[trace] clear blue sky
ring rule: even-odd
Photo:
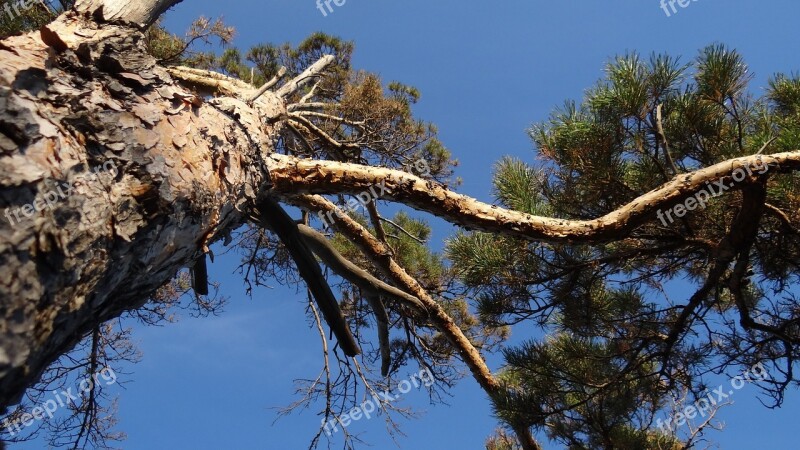
[[[704,45],[720,41],[741,51],[755,73],[754,93],[759,94],[769,74],[800,70],[799,28],[800,4],[797,0],[698,0],[668,18],[655,0],[598,0],[470,2],[447,0],[366,1],[350,0],[324,18],[312,0],[253,1],[186,0],[167,15],[166,26],[181,34],[195,16],[223,17],[238,30],[237,45],[244,48],[259,42],[297,42],[318,29],[356,42],[355,67],[380,73],[385,81],[398,80],[418,87],[423,92],[417,115],[440,125],[441,138],[461,162],[457,174],[465,180],[461,191],[488,201],[491,165],[507,153],[532,161],[532,147],[524,132],[531,123],[546,119],[552,108],[569,98],[576,99],[602,75],[602,66],[610,57],[628,50],[668,52],[688,60]],[[129,434],[124,449],[306,449],[320,421],[312,411],[273,422],[277,415],[271,408],[292,402],[293,379],[314,377],[321,365],[318,339],[303,315],[304,297],[282,288],[257,291],[252,301],[244,295],[240,278],[233,273],[237,257],[219,257],[210,272],[232,300],[225,314],[217,318],[191,319],[163,328],[138,328],[134,333],[145,358],[124,379],[133,381],[120,394],[120,428]],[[413,391],[403,397],[407,404],[428,410],[421,419],[403,423],[406,435],[394,444],[387,436],[380,419],[362,420],[350,427],[378,449],[480,449],[495,426],[486,397],[470,377],[453,389],[449,406],[428,407],[424,393]],[[709,436],[725,449],[797,449],[795,432],[800,397],[792,391],[784,410],[772,411],[760,406],[750,385],[733,395],[734,404],[720,413],[728,427]],[[434,221],[437,244],[452,231],[450,227]],[[43,448],[40,443],[18,448]]]

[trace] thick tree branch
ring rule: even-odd
[[[170,75],[175,78],[184,81],[193,87],[198,88],[205,94],[223,95],[233,97],[241,97],[245,93],[253,90],[252,86],[246,82],[216,72],[182,66],[173,66],[165,68]]]
[[[328,161],[300,159],[283,155],[273,154],[268,157],[274,185],[273,190],[277,195],[286,197],[297,194],[323,194],[342,193],[357,194],[377,185],[382,187],[382,199],[390,199],[435,215],[466,228],[515,236],[529,240],[559,242],[603,242],[624,237],[637,227],[652,219],[658,210],[667,210],[703,189],[707,189],[707,183],[724,179],[727,185],[733,184],[729,177],[735,170],[768,165],[770,172],[800,170],[800,150],[769,155],[755,155],[728,160],[696,171],[679,175],[670,181],[606,215],[592,220],[575,220],[541,217],[501,208],[449,190],[444,186],[399,170]]]
[[[183,0],[139,0],[135,1],[125,0],[77,0],[74,7],[77,12],[89,14],[104,22],[119,21],[134,23],[141,27],[145,28],[151,25],[165,12],[171,7],[181,2]]]
[[[302,103],[302,98],[300,102],[291,104],[287,106],[287,110],[290,111],[302,110],[311,109],[323,109],[337,106],[335,105],[337,104],[321,102],[316,102]]]
[[[315,258],[306,245],[298,229],[298,225],[276,201],[265,195],[258,200],[256,207],[258,214],[258,219],[276,233],[285,246],[296,263],[299,273],[306,283],[326,321],[331,328],[346,355],[355,356],[359,354],[360,350],[356,341],[351,332],[335,298]]]
[[[248,104],[251,104],[267,91],[269,89],[277,84],[285,75],[287,71],[286,67],[282,66],[274,77],[263,85],[247,100]]]

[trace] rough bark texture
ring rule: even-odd
[[[144,52],[141,33],[119,24],[99,25],[86,16],[69,13],[38,32],[0,41],[0,213],[0,266],[0,405],[14,404],[47,365],[70,348],[96,324],[142,304],[152,292],[205,251],[208,245],[245,221],[243,212],[264,184],[267,172],[260,155],[270,149],[273,131],[251,114],[252,107],[237,111],[238,121],[229,117],[237,103],[199,104]],[[132,13],[131,21],[144,24],[150,19],[132,2],[117,10],[104,8],[102,18],[123,19],[124,10]],[[259,98],[258,112],[268,118],[283,113],[282,103],[270,92]],[[171,2],[150,2],[150,15],[162,10]],[[97,2],[89,1],[77,9],[92,11]]]

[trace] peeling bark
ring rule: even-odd
[[[245,212],[267,181],[262,154],[270,150],[275,131],[261,120],[285,113],[282,103],[270,92],[260,98],[257,108],[244,108],[235,119],[228,108],[236,102],[199,104],[144,52],[140,31],[123,25],[97,23],[79,14],[69,13],[37,32],[0,41],[0,212],[0,262],[4,269],[0,277],[0,406],[13,405],[44,368],[78,341],[97,324],[143,304],[153,291],[206,251],[209,245],[246,221]],[[102,18],[144,24],[173,2],[107,2],[89,1],[78,4],[78,11],[91,11],[98,3],[117,7],[102,9]],[[26,218],[26,205],[35,205],[36,211]]]
[[[382,191],[381,199],[392,200],[434,215],[466,228],[512,236],[535,241],[597,243],[624,238],[637,227],[653,219],[658,209],[667,210],[707,187],[708,183],[719,180],[731,184],[731,174],[740,169],[770,166],[762,175],[755,171],[747,176],[748,180],[764,175],[800,170],[800,150],[766,155],[755,155],[728,160],[693,172],[678,175],[670,181],[606,215],[592,220],[572,220],[536,216],[495,206],[449,190],[441,184],[398,170],[347,163],[301,159],[273,153],[268,159],[274,192],[287,198],[300,194],[315,194],[338,193],[357,194],[380,184]]]

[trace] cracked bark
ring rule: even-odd
[[[144,24],[174,2],[79,1],[77,10],[90,12],[103,3],[102,12],[89,16],[69,12],[40,31],[0,41],[0,207],[6,216],[0,219],[0,262],[4,269],[0,278],[0,406],[14,404],[48,364],[73,346],[97,324],[143,304],[153,291],[205,252],[206,247],[247,220],[242,212],[255,198],[265,181],[259,149],[270,150],[274,131],[270,126],[242,125],[262,123],[254,116],[237,122],[211,104],[193,105],[184,100],[192,97],[145,53],[139,30],[117,23],[98,24],[93,17]],[[276,117],[282,113],[281,103],[269,92],[259,100],[259,114]],[[25,205],[36,205],[32,216],[26,218]]]

